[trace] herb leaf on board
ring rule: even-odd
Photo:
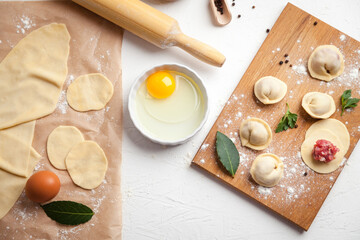
[[[356,98],[352,98],[351,95],[351,90],[345,90],[341,97],[342,110],[341,115],[342,116],[345,110],[345,109],[352,108],[356,107],[358,102],[360,101],[360,99]]]
[[[78,225],[86,222],[90,220],[95,213],[88,207],[82,204],[76,202],[70,201],[55,201],[41,206],[44,211],[45,211],[46,215],[56,222],[67,225]]]
[[[297,127],[296,124],[298,116],[297,114],[293,113],[291,113],[289,107],[288,103],[286,103],[287,109],[286,113],[285,114],[282,118],[277,127],[275,131],[277,133],[284,131],[285,131],[289,128],[295,128]]]
[[[239,160],[240,158],[239,153],[235,145],[232,141],[232,140],[222,133],[218,131],[216,134],[216,149],[219,159],[222,164],[232,177],[234,177],[239,165]]]

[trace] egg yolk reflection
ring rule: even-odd
[[[162,99],[166,98],[172,95],[172,94],[175,90],[176,85],[174,77],[169,73],[165,71],[159,71],[152,74],[147,78],[146,83],[147,90],[150,95],[155,98]]]

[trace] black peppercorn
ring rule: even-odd
[[[283,61],[280,61],[279,64],[282,65],[283,63]]]

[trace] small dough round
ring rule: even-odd
[[[265,153],[256,157],[256,158],[252,164],[250,171],[250,173],[255,182],[265,187],[272,187],[278,184],[283,175],[284,167],[284,165],[280,158],[276,155],[269,153]]]
[[[277,78],[271,76],[268,76],[261,78],[255,83],[254,88],[254,93],[255,95],[258,99],[260,101],[264,104],[273,104],[278,102],[282,100],[286,94],[287,90],[287,86],[284,82]]]
[[[71,83],[67,91],[67,100],[69,104],[74,110],[84,112],[82,111],[98,110],[103,109],[110,100],[113,94],[113,86],[111,82],[103,75],[99,73],[89,74],[80,76]]]
[[[266,149],[269,145],[272,139],[272,134],[271,130],[269,126],[266,122],[261,119],[257,118],[252,118],[245,120],[242,122],[239,130],[241,143],[243,147],[244,146],[251,148],[255,150],[261,150]]]
[[[312,77],[317,79],[326,81],[330,81],[342,74],[344,70],[344,60],[342,55],[338,48],[333,45],[321,45],[316,48],[312,53],[309,59],[308,64],[308,68],[310,73]]]
[[[84,141],[84,138],[82,134],[76,127],[72,126],[59,126],[52,131],[48,137],[47,144],[47,152],[49,160],[54,167],[61,170],[66,170],[65,160],[72,147],[79,143]]]
[[[309,138],[310,136],[315,135],[317,130],[324,129],[330,131],[339,138],[346,152],[348,151],[350,144],[350,136],[348,131],[346,127],[343,123],[336,119],[324,119],[326,120],[321,120],[316,122],[310,126],[310,127],[306,132],[305,139]]]
[[[74,183],[79,186],[85,189],[93,189],[99,186],[102,182],[105,176],[108,166],[108,162],[105,154],[101,147],[95,142],[91,141],[85,141],[80,143],[79,143],[73,147],[67,156],[65,161],[67,169]]]
[[[329,173],[335,171],[340,165],[343,159],[343,158],[347,151],[339,138],[335,134],[328,130],[324,129],[319,129],[313,132],[308,138],[306,138],[301,147],[301,155],[303,160],[306,165],[316,172],[321,173]],[[318,161],[313,158],[313,151],[316,140],[324,139],[329,141],[341,150],[335,154],[335,159],[329,162],[324,162]]]
[[[318,92],[310,92],[306,94],[305,94],[302,100],[302,106],[304,109],[311,117],[319,119],[324,119],[328,118],[335,112],[336,108],[334,100],[330,95],[324,93]]]

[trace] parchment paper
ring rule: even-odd
[[[62,185],[59,194],[51,201],[60,200],[70,200],[80,202],[92,208],[95,214],[89,222],[76,226],[69,226],[58,224],[47,217],[39,205],[30,201],[23,193],[15,205],[4,218],[0,220],[0,239],[121,239],[121,229],[122,225],[120,180],[121,168],[122,116],[121,61],[122,29],[70,1],[63,1],[59,2],[0,2],[0,62],[16,43],[30,32],[44,25],[54,22],[65,23],[71,36],[70,53],[68,64],[69,72],[57,108],[54,113],[37,121],[33,146],[43,156],[34,171],[51,170],[59,176]],[[92,140],[98,143],[104,150],[108,159],[109,165],[104,182],[97,188],[93,190],[85,190],[73,184],[67,171],[61,171],[54,168],[47,159],[46,146],[47,138],[51,131],[59,125],[72,125],[80,129],[86,140]],[[76,112],[67,105],[66,98],[66,90],[69,84],[77,77],[81,75],[96,72],[102,73],[110,79],[114,86],[114,95],[105,109],[83,113]]]

